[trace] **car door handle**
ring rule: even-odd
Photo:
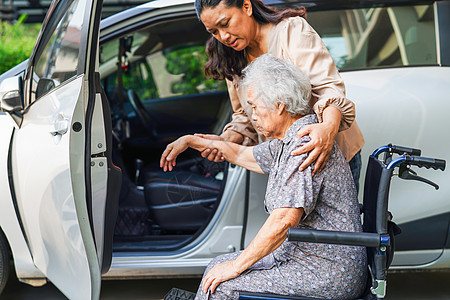
[[[50,133],[52,136],[63,135],[67,132],[69,127],[69,123],[68,120],[64,119],[60,120],[58,120],[54,122],[54,126],[55,130],[51,131]]]

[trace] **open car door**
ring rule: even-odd
[[[98,76],[98,40],[102,0],[54,0],[50,7],[30,60],[23,83],[24,97],[24,109],[12,138],[10,156],[11,181],[18,217],[36,267],[58,288],[70,299],[98,299],[100,294],[101,273],[107,271],[111,263],[113,229],[117,212],[118,191],[120,187],[121,173],[111,162],[111,131],[109,107],[103,95]]]

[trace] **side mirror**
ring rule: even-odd
[[[40,98],[40,97],[56,87],[59,83],[53,79],[49,78],[44,78],[44,77],[39,79],[36,90],[36,99]]]
[[[24,105],[23,102],[23,93],[22,76],[16,76],[14,77],[8,78],[4,80],[0,83],[0,109],[7,112],[14,112],[22,110]]]

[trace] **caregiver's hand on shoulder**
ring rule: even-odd
[[[291,155],[298,155],[310,152],[304,162],[300,165],[299,170],[303,171],[306,167],[315,162],[314,166],[313,175],[321,171],[324,167],[330,155],[338,129],[334,125],[326,123],[318,123],[305,126],[297,133],[297,139],[299,139],[306,135],[310,136],[311,140],[302,146],[292,151]]]
[[[202,289],[205,294],[209,291],[207,290],[210,289],[212,294],[220,283],[234,278],[238,277],[240,274],[234,264],[234,260],[228,261],[218,264],[211,269],[204,278],[202,282]]]
[[[160,161],[160,167],[163,168],[164,172],[168,171],[166,170],[172,171],[174,166],[176,165],[176,159],[179,154],[186,150],[189,146],[189,139],[193,136],[187,135],[182,137],[181,137],[176,140],[168,145],[167,146],[162,155]]]
[[[216,162],[220,162],[224,161],[224,158],[222,153],[216,149],[208,148],[201,152],[201,156],[208,159],[208,160]],[[217,135],[211,134],[196,134],[194,135],[205,139],[220,141],[224,141],[226,140],[222,137]]]

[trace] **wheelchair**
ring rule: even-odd
[[[363,232],[358,233],[348,232],[296,229],[290,229],[288,233],[288,241],[297,241],[304,242],[361,246],[367,247],[368,265],[368,279],[365,291],[358,299],[364,300],[377,299],[383,299],[386,294],[386,280],[387,272],[393,258],[395,246],[395,235],[400,234],[401,230],[392,220],[392,215],[388,210],[388,202],[390,185],[394,170],[398,169],[398,175],[400,179],[420,181],[431,185],[437,190],[440,186],[429,180],[418,176],[416,172],[411,169],[412,166],[430,168],[444,171],[446,166],[446,160],[422,157],[420,149],[411,148],[389,144],[379,148],[370,155],[367,167],[361,212],[363,216]],[[240,292],[239,299],[246,300],[318,300],[318,298],[289,296],[263,293]],[[193,299],[195,294],[184,291],[173,289],[171,296],[167,295],[164,299]]]

